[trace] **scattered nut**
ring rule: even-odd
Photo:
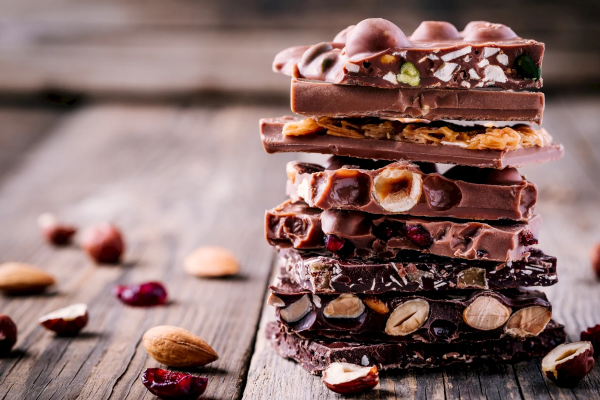
[[[372,190],[373,195],[382,208],[390,212],[402,212],[407,211],[417,204],[420,198],[422,190],[422,182],[421,175],[413,172],[409,170],[396,167],[385,168],[374,178]]]
[[[348,293],[344,293],[337,298],[329,302],[323,311],[323,315],[328,318],[356,318],[363,314],[365,310],[363,302],[355,295]]]
[[[237,274],[239,270],[239,264],[234,254],[225,248],[214,246],[205,246],[199,248],[190,254],[184,261],[184,268],[189,274],[200,277],[219,277]]]
[[[422,299],[412,299],[398,305],[391,314],[388,319],[386,324],[385,331],[388,335],[397,336],[405,336],[416,331],[427,321],[429,314],[429,305],[427,301]]]
[[[593,270],[598,278],[600,278],[600,243],[597,243],[591,248],[590,253],[591,263]]]
[[[86,304],[75,304],[70,306],[60,309],[43,316],[39,319],[39,323],[46,328],[54,332],[60,336],[73,336],[79,333],[88,323],[89,317]]]
[[[297,322],[310,312],[312,308],[312,304],[310,300],[308,295],[303,295],[299,300],[280,310],[280,315],[283,320],[289,323]]]
[[[285,304],[282,299],[281,299],[277,296],[275,294],[271,293],[268,298],[268,302],[267,300],[268,305],[270,305],[276,307],[285,307]]]
[[[100,264],[115,264],[120,262],[122,254],[125,250],[125,244],[120,230],[112,224],[108,223],[103,223],[89,228],[83,233],[82,242],[82,246],[92,260]]]
[[[511,310],[495,298],[488,296],[480,296],[463,311],[463,319],[465,323],[473,328],[486,331],[496,329],[504,325],[510,316]]]
[[[147,368],[142,375],[142,382],[149,391],[160,399],[182,399],[197,400],[205,392],[208,382],[208,378],[196,376],[188,373],[182,372],[170,371],[158,368]]]
[[[530,306],[516,311],[510,318],[506,326],[506,333],[513,337],[524,338],[536,336],[543,331],[550,320],[552,315],[551,311],[547,308],[539,306]]]
[[[16,325],[8,315],[1,314],[0,317],[0,357],[3,357],[9,354],[12,348],[17,342],[17,329]]]
[[[38,225],[46,241],[51,244],[59,246],[68,244],[77,230],[75,227],[63,224],[61,224],[54,214],[46,213],[38,216]]]
[[[325,386],[332,391],[343,395],[360,393],[368,391],[375,387],[379,382],[378,370],[376,366],[368,367],[362,367],[355,364],[336,362],[330,364],[323,374],[322,380]]]
[[[371,296],[370,296],[363,298],[363,302],[370,308],[376,312],[380,314],[386,314],[390,311],[388,306],[379,299],[375,297]]]
[[[559,345],[547,354],[542,361],[542,369],[548,378],[555,382],[558,386],[573,387],[591,371],[594,366],[593,349],[591,342],[581,341],[579,342],[567,343]]]
[[[204,340],[184,329],[172,326],[157,326],[147,331],[144,335],[142,341],[145,348],[149,355],[157,361],[170,367],[190,367],[203,366],[212,362],[218,359],[218,355]]]
[[[43,270],[37,267],[24,263],[8,262],[0,265],[0,290],[8,294],[27,294],[43,292],[47,287],[55,284],[55,279]]]

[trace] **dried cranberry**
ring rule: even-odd
[[[196,376],[188,373],[170,371],[157,368],[147,368],[142,375],[142,382],[151,393],[162,399],[198,400],[207,388],[208,378]]]
[[[433,243],[433,239],[429,232],[424,228],[420,225],[405,225],[401,227],[402,232],[406,237],[409,240],[416,245],[422,248],[429,248]]]
[[[538,244],[538,240],[536,236],[530,231],[526,230],[528,231],[522,231],[520,234],[520,243],[524,246],[528,246]]]
[[[167,300],[167,292],[165,287],[159,282],[149,282],[144,284],[134,285],[119,285],[114,288],[114,293],[123,303],[133,306],[152,306],[165,304]]]
[[[325,239],[325,245],[327,250],[331,252],[335,253],[339,251],[344,247],[345,241],[344,239],[339,237],[335,235],[327,235]]]
[[[0,315],[0,356],[5,356],[9,354],[12,348],[15,344],[17,340],[17,328],[15,324],[9,316],[5,315]]]
[[[394,226],[395,225],[391,222],[387,220],[382,223],[374,227],[375,236],[384,241],[387,241],[396,236],[398,236],[398,227]]]
[[[600,352],[600,324],[593,327],[589,327],[586,331],[581,332],[580,337],[580,341],[587,341],[591,342],[594,347],[595,352]]]

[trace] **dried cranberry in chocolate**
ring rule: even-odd
[[[391,22],[380,18],[373,18],[363,20],[347,33],[347,37],[345,51],[347,56],[351,57],[357,54],[364,53],[376,53],[391,48],[400,48],[411,47],[410,43],[401,29]]]
[[[411,40],[415,41],[424,40],[422,41],[431,40],[446,40],[461,39],[461,36],[455,26],[448,22],[442,21],[423,21],[410,37]]]
[[[443,320],[437,320],[432,322],[429,329],[431,335],[437,340],[443,340],[441,341],[447,340],[454,334],[458,327],[453,323],[449,321]]]
[[[336,43],[346,43],[348,34],[355,26],[356,25],[351,25],[341,31],[334,37],[333,42]]]
[[[536,236],[530,231],[526,230],[528,231],[525,231],[521,232],[520,237],[520,243],[524,246],[529,246],[533,245],[538,244],[538,240]]]
[[[443,211],[448,210],[458,205],[462,199],[462,193],[457,185],[449,180],[439,176],[427,176],[423,182],[423,188],[427,201],[431,208],[437,211]]]
[[[334,253],[339,251],[343,248],[345,241],[343,238],[339,238],[338,236],[334,235],[327,235],[325,238],[325,245],[327,250]]]
[[[504,40],[508,40],[513,39],[518,37],[512,29],[502,24],[485,23],[485,24],[477,26],[472,29],[465,35],[464,40],[467,41],[483,41]]]
[[[208,383],[208,379],[204,377],[195,376],[188,373],[171,371],[158,368],[147,368],[142,375],[142,382],[151,393],[162,399],[198,400],[205,391]]]
[[[429,248],[433,243],[433,239],[431,235],[423,226],[419,225],[401,225],[401,230],[405,237],[413,243],[418,246],[422,248]]]
[[[487,175],[485,183],[491,184],[502,185],[510,185],[517,184],[523,181],[522,177],[516,168],[509,167],[501,170],[493,169],[486,169]]]
[[[330,179],[331,184],[330,199],[334,206],[337,205],[347,206],[358,205],[358,206],[367,204],[370,199],[370,190],[371,184],[369,176],[356,170],[344,169],[340,169],[333,174]]]
[[[594,348],[594,352],[600,352],[600,324],[596,325],[597,326],[587,328],[586,331],[581,332],[580,337],[580,341],[587,341],[591,342]]]
[[[387,241],[394,237],[398,236],[400,230],[398,224],[395,223],[389,220],[385,220],[384,222],[378,225],[374,226],[374,233],[376,237],[384,241]]]

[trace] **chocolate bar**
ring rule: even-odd
[[[357,257],[364,259],[376,257],[385,259],[396,257],[402,250],[413,250],[443,256],[458,258],[503,261],[514,261],[526,258],[529,254],[529,246],[538,242],[536,238],[541,224],[541,218],[536,215],[528,223],[506,222],[487,223],[483,222],[450,220],[437,218],[422,218],[407,216],[385,216],[361,212],[330,209],[324,211],[310,207],[304,202],[293,202],[289,200],[267,212],[265,218],[265,229],[267,241],[274,246],[302,249],[326,249],[338,256],[346,258]]]
[[[278,263],[281,277],[290,281],[301,289],[317,294],[352,293],[379,294],[393,292],[442,291],[458,289],[491,289],[496,290],[526,286],[551,286],[558,282],[555,257],[545,255],[540,249],[530,249],[529,258],[513,262],[469,261],[407,251],[399,252],[394,259],[375,259],[363,260],[357,259],[335,258],[322,251],[301,251],[290,248],[283,248],[278,250]]]
[[[562,158],[564,150],[562,145],[551,143],[541,146],[523,147],[513,150],[471,149],[460,147],[464,144],[457,145],[447,144],[432,144],[380,139],[374,139],[357,135],[352,137],[329,134],[321,134],[285,135],[283,132],[285,124],[300,121],[292,117],[260,119],[261,138],[265,149],[267,153],[291,152],[300,152],[317,153],[370,159],[389,160],[403,160],[455,164],[478,167],[502,169],[508,167],[521,167],[531,163],[542,163]]]
[[[541,72],[544,49],[544,44],[537,41],[519,38],[508,26],[480,21],[470,22],[461,33],[449,22],[424,21],[409,38],[394,24],[379,17],[365,20],[340,32],[332,42],[325,42],[310,46],[300,46],[289,48],[277,54],[273,63],[273,70],[293,77],[317,80],[340,84],[389,88],[445,88],[468,89],[487,87],[499,87],[505,89],[517,89],[538,88],[542,86]]]
[[[267,323],[266,336],[272,346],[281,356],[295,360],[311,374],[319,375],[333,362],[343,362],[366,366],[376,365],[379,370],[442,367],[459,363],[498,362],[517,362],[544,356],[552,349],[566,341],[566,334],[563,326],[551,320],[543,332],[537,336],[519,340],[508,337],[499,340],[479,342],[441,343],[404,343],[400,342],[384,343],[317,340],[306,340],[287,332],[276,323]]]
[[[417,164],[402,161],[388,164],[375,169],[360,168],[359,161],[343,159],[348,165],[331,165],[326,169],[319,165],[299,162],[288,162],[286,169],[288,177],[287,193],[293,201],[304,201],[310,206],[326,210],[333,209],[353,210],[376,214],[409,214],[415,216],[448,217],[477,220],[491,220],[508,219],[516,221],[526,221],[532,219],[537,199],[537,187],[520,175],[516,169],[509,168],[502,171],[464,167],[454,167],[442,175],[436,172],[425,173]]]
[[[451,342],[496,340],[508,335],[519,338],[539,335],[551,318],[551,305],[543,292],[509,289],[500,291],[482,290],[472,290],[370,295],[345,293],[315,295],[284,278],[275,286],[270,286],[272,296],[269,303],[276,307],[276,316],[286,330],[304,338],[329,338],[337,340],[421,342]]]
[[[385,89],[361,86],[337,85],[329,83],[292,79],[291,90],[291,109],[295,113],[311,117],[328,117],[332,118],[353,117],[418,118],[430,120],[453,119],[451,120],[524,121],[542,123],[544,104],[544,94],[540,92],[524,92],[479,90],[406,88],[398,89]]]

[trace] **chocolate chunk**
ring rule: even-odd
[[[537,187],[522,176],[519,182],[498,181],[497,177],[490,178],[489,169],[470,168],[471,174],[452,174],[456,179],[435,173],[424,174],[416,164],[405,162],[390,163],[378,169],[355,169],[351,166],[332,167],[326,170],[315,164],[308,165],[301,162],[289,162],[286,168],[288,176],[287,193],[293,201],[304,201],[310,206],[326,210],[333,209],[361,211],[374,214],[409,214],[415,216],[445,217],[478,220],[491,220],[508,219],[516,221],[526,221],[532,219],[537,198]]]
[[[452,89],[424,89],[416,88],[386,89],[335,84],[292,79],[291,92],[291,107],[293,112],[310,117],[330,117],[334,118],[363,116],[397,118],[421,118],[433,121],[444,119],[463,120],[522,121],[542,123],[545,100],[542,92],[524,92]]]
[[[354,211],[332,209],[325,211],[310,207],[305,203],[288,200],[275,208],[266,212],[265,229],[267,240],[271,245],[283,247],[293,247],[297,249],[324,249],[325,237],[332,236],[352,244],[353,253],[344,256],[353,256],[365,259],[377,257],[382,258],[394,258],[402,250],[413,250],[448,257],[502,261],[517,261],[529,256],[529,245],[538,243],[526,239],[537,235],[542,219],[536,215],[528,223],[508,222],[490,223],[404,216],[386,216]],[[333,250],[336,255],[341,256],[338,252]]]
[[[500,339],[510,333],[507,327],[511,317],[515,312],[533,306],[547,313],[534,321],[537,325],[530,336],[534,336],[543,330],[551,316],[551,305],[543,292],[518,289],[507,289],[498,291],[484,290],[439,291],[435,292],[381,294],[368,296],[362,293],[350,294],[325,294],[315,295],[284,277],[276,286],[270,286],[271,292],[284,302],[285,306],[276,308],[276,316],[285,329],[304,338],[328,338],[338,340],[419,342],[453,342],[495,340]],[[288,322],[283,314],[299,300],[306,304],[304,313]],[[365,305],[369,298],[376,298],[389,313],[383,313]],[[442,335],[439,330],[440,325],[448,327],[448,335]],[[312,304],[308,303],[307,294],[312,300]]]
[[[323,251],[303,251],[290,248],[281,248],[278,253],[279,257],[280,278],[289,280],[303,290],[318,294],[337,293],[355,293],[378,294],[394,292],[443,291],[457,289],[492,289],[496,290],[526,286],[551,286],[558,282],[555,257],[549,256],[537,249],[530,249],[530,254],[527,259],[511,262],[501,262],[470,260],[469,261],[409,251],[398,252],[394,259],[379,259],[375,258],[366,260],[336,258]]]
[[[441,367],[458,363],[499,362],[516,362],[544,356],[556,346],[566,341],[566,334],[563,326],[551,320],[543,332],[537,336],[520,340],[508,337],[498,340],[478,342],[444,343],[384,343],[320,340],[307,340],[286,332],[279,324],[271,322],[267,325],[266,336],[272,346],[281,356],[295,360],[311,374],[319,375],[333,362],[345,362],[360,365],[376,365],[379,370]]]
[[[542,163],[562,158],[564,151],[563,146],[559,144],[549,144],[543,147],[537,146],[512,150],[488,150],[466,149],[458,146],[446,145],[437,145],[365,138],[358,139],[354,138],[329,135],[310,135],[292,136],[283,134],[283,128],[286,123],[296,121],[291,117],[262,119],[260,123],[262,143],[267,153],[290,152],[303,152],[327,154],[371,159],[388,160],[404,160],[426,162],[456,164],[471,166],[502,169],[506,167],[520,167],[532,163]]]
[[[508,26],[480,21],[469,24],[461,34],[450,23],[429,21],[422,24],[408,39],[394,23],[379,18],[364,20],[345,32],[345,37],[336,39],[346,43],[330,43],[331,49],[321,54],[336,60],[325,69],[321,68],[322,62],[318,57],[310,64],[304,63],[306,51],[313,55],[313,46],[300,46],[287,49],[276,55],[272,70],[295,77],[325,81],[330,83],[385,88],[444,88],[467,89],[487,87],[499,87],[505,89],[517,89],[538,88],[542,87],[541,72],[544,51],[544,44],[537,41],[519,38]],[[541,71],[534,74],[523,68],[522,55],[527,55],[531,69]],[[409,64],[414,71],[409,79],[405,79],[402,67]]]

